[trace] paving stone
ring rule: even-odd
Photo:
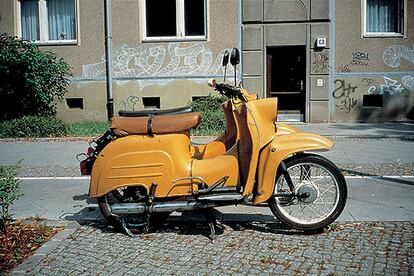
[[[154,233],[138,235],[133,239],[122,234],[113,232],[106,225],[94,224],[81,226],[71,237],[64,240],[31,268],[25,267],[29,275],[147,275],[241,275],[297,274],[304,275],[365,275],[369,274],[408,275],[414,271],[414,264],[412,254],[414,235],[414,222],[387,222],[339,223],[335,230],[319,234],[308,235],[282,227],[280,224],[258,223],[237,223],[245,230],[233,230],[235,225],[226,222],[229,230],[218,236],[213,243],[202,232],[208,230],[203,226],[182,222],[170,222],[163,228]]]

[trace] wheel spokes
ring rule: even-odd
[[[313,163],[301,163],[288,168],[288,171],[295,187],[295,193],[298,193],[300,186],[306,186],[305,189],[317,192],[312,196],[316,197],[313,201],[303,202],[307,198],[296,198],[288,204],[283,204],[278,198],[276,201],[282,212],[290,219],[299,223],[315,223],[321,221],[329,216],[333,212],[337,205],[339,196],[338,191],[339,187],[335,177],[334,177],[330,171],[323,167]],[[287,184],[285,179],[282,175],[278,182],[276,183],[277,187],[276,191],[279,192],[285,189],[285,183]]]

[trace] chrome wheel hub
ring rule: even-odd
[[[303,180],[298,186],[296,190],[296,195],[300,202],[305,203],[312,203],[316,201],[316,200],[319,196],[319,191],[316,185],[314,185],[311,181],[305,180]]]

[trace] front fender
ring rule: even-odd
[[[254,204],[258,204],[267,201],[273,193],[275,185],[277,170],[281,162],[282,161],[292,154],[306,151],[329,150],[333,147],[333,142],[325,137],[315,134],[310,133],[298,132],[275,137],[274,140],[265,147],[260,154],[258,168],[257,194],[254,200]]]

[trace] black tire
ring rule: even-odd
[[[344,209],[347,197],[347,188],[345,179],[338,167],[327,159],[321,156],[310,154],[302,154],[290,158],[284,161],[288,171],[292,178],[292,181],[295,187],[295,193],[300,194],[306,194],[307,197],[302,199],[298,198],[285,200],[287,198],[272,197],[269,201],[269,206],[273,214],[282,222],[296,229],[303,230],[317,230],[325,227],[335,221]],[[306,209],[310,209],[313,217],[319,214],[312,208],[318,208],[323,205],[326,210],[326,214],[315,219],[306,220],[302,220],[292,215],[297,207],[299,208],[298,214],[302,214]],[[290,193],[287,183],[282,173],[280,167],[277,173],[274,194],[279,193]],[[335,190],[335,194],[331,207],[323,198],[324,194],[331,193],[331,183],[323,192],[319,192],[325,187],[321,187],[320,181],[326,182],[325,178],[332,180]],[[321,175],[313,180],[311,173],[320,169]],[[302,192],[307,190],[307,194]],[[300,175],[298,178],[295,173]],[[305,179],[306,175],[310,178]],[[325,177],[322,172],[326,173]],[[291,212],[287,212],[290,208]],[[308,215],[309,219],[312,215]]]

